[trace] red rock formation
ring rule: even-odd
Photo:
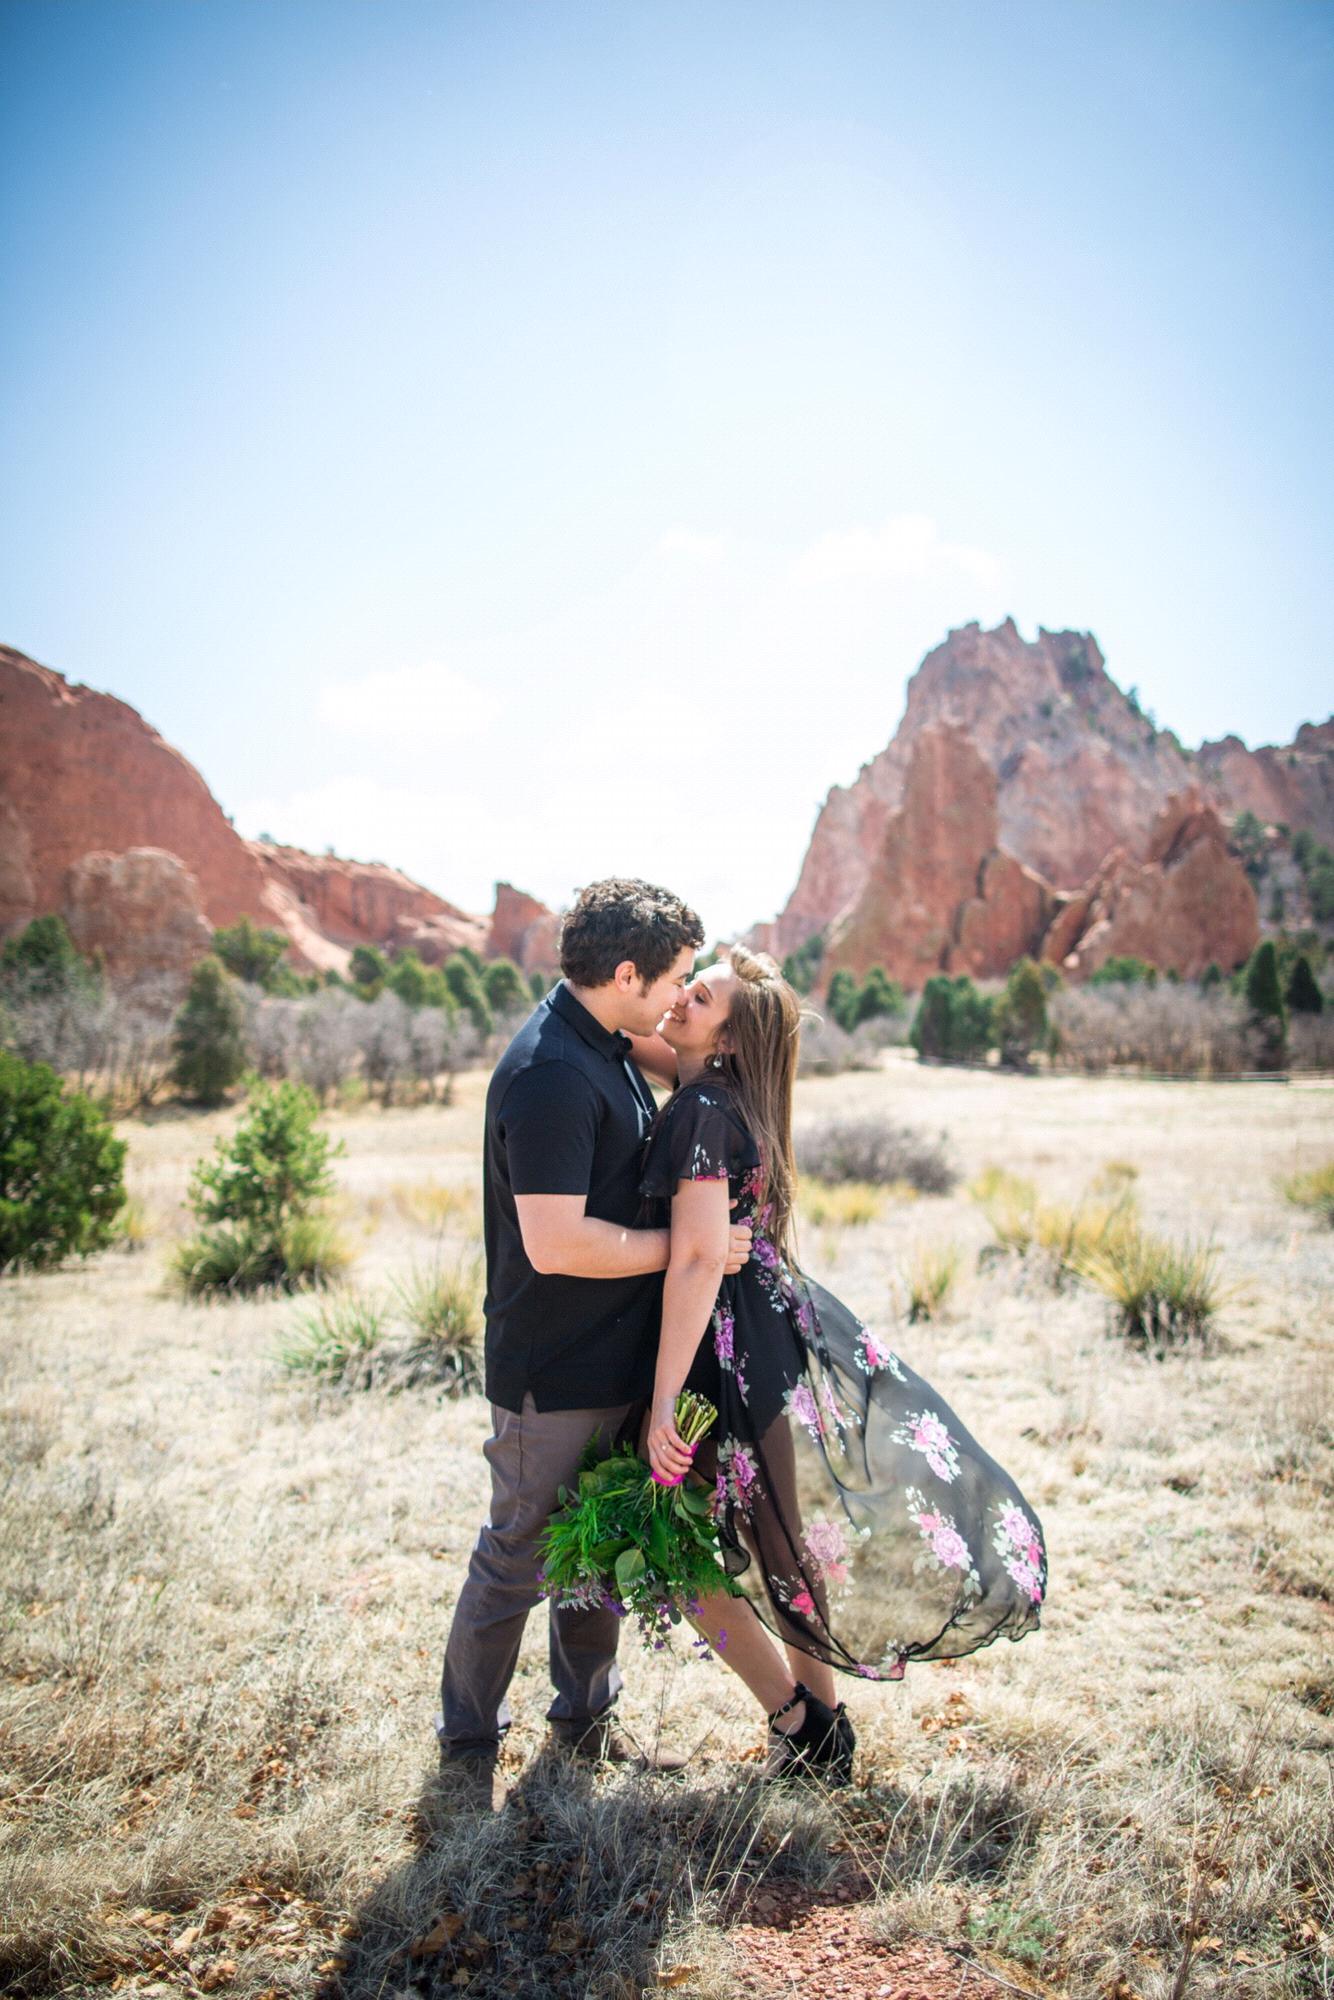
[[[841,966],[860,978],[875,963],[913,991],[936,971],[987,976],[1008,968],[1015,958],[1038,950],[1056,901],[1050,885],[998,846],[997,779],[964,727],[929,723],[914,737],[900,809],[887,815],[879,847],[853,909],[832,929],[824,962],[826,973]]]
[[[248,842],[270,882],[280,884],[294,900],[304,922],[328,944],[341,947],[344,962],[353,946],[364,943],[400,949],[415,947],[426,962],[437,963],[465,943],[481,952],[487,936],[486,920],[467,914],[386,864],[354,862],[333,856],[316,857],[296,848],[276,844]]]
[[[197,771],[124,702],[66,680],[11,648],[0,647],[0,937],[37,915],[69,909],[82,934],[107,946],[108,962],[128,972],[198,945],[198,928],[186,914],[191,907],[206,930],[248,917],[287,932],[297,968],[345,970],[352,946],[364,942],[395,950],[413,945],[427,961],[438,961],[465,943],[486,954],[493,932],[525,936],[523,965],[548,967],[547,936],[555,920],[543,906],[501,884],[493,919],[464,912],[389,866],[308,855],[295,848],[245,841],[234,830]],[[156,943],[148,905],[155,880],[163,895],[163,931]],[[181,880],[162,863],[175,856]],[[141,850],[155,850],[160,859],[146,863]],[[180,882],[193,881],[193,905]],[[115,943],[118,924],[123,924],[123,949]]]
[[[913,742],[901,808],[891,815],[857,903],[831,932],[821,972],[844,968],[860,978],[875,964],[915,991],[936,971],[985,978],[1003,975],[1021,955],[1045,956],[1076,976],[1093,971],[1113,954],[1133,954],[1188,977],[1197,976],[1213,958],[1227,970],[1247,957],[1258,937],[1257,897],[1240,861],[1230,853],[1220,816],[1196,787],[1170,799],[1149,828],[1144,860],[1114,846],[1087,884],[1074,894],[1060,892],[997,843],[997,780],[964,728],[927,724]]]
[[[67,873],[85,854],[152,847],[178,856],[198,882],[202,905],[214,925],[266,914],[264,875],[246,843],[232,829],[197,771],[129,706],[108,695],[74,684],[7,647],[0,652],[0,934],[35,915],[62,908]]]
[[[1133,955],[1189,978],[1198,977],[1212,960],[1226,972],[1246,959],[1260,938],[1256,892],[1240,861],[1230,852],[1221,818],[1196,787],[1186,793],[1168,801],[1150,831],[1147,860],[1137,861],[1122,848],[1113,849],[1084,891],[1060,912],[1043,944],[1043,954],[1073,975],[1088,975],[1112,956]]]
[[[495,905],[485,949],[487,957],[510,957],[524,971],[554,972],[559,965],[558,948],[560,918],[542,903],[507,883],[497,883]]]
[[[1319,838],[1334,841],[1334,722],[1304,726],[1291,747],[1250,752],[1233,738],[1188,754],[1168,730],[1155,730],[1109,677],[1092,635],[1039,628],[1036,642],[1024,642],[1009,618],[990,632],[971,622],[928,654],[909,684],[904,716],[890,745],[862,769],[852,787],[832,789],[819,816],[795,890],[780,916],[753,935],[781,957],[819,930],[828,934],[851,917],[878,861],[889,816],[901,807],[913,743],[924,729],[942,724],[964,729],[997,780],[997,845],[1060,892],[1078,892],[1117,845],[1138,861],[1147,858],[1147,831],[1168,799],[1199,780],[1206,799],[1229,813],[1248,803],[1260,817],[1310,828]]]
[[[99,953],[108,975],[115,981],[160,975],[185,988],[192,966],[212,949],[212,928],[202,913],[198,881],[175,856],[161,849],[142,847],[119,853],[95,852],[85,855],[67,871],[61,911],[76,947],[88,956]]]
[[[1004,971],[1020,939],[1045,940],[1049,956],[1069,957],[1089,926],[1094,882],[1102,880],[1114,849],[1128,870],[1157,860],[1170,875],[1176,863],[1154,851],[1152,830],[1169,801],[1196,788],[1201,807],[1252,811],[1334,842],[1334,722],[1303,726],[1292,746],[1249,752],[1235,737],[1186,753],[1169,731],[1157,730],[1110,679],[1092,635],[1039,629],[1035,643],[1024,642],[1009,618],[992,632],[969,623],[928,654],[909,684],[905,713],[894,738],[848,788],[834,787],[819,815],[796,887],[780,917],[752,932],[755,941],[781,957],[819,931],[829,940],[825,972],[844,961],[855,970],[877,946],[899,964],[927,964],[932,936],[947,938],[940,963],[947,969]],[[921,888],[934,871],[942,898],[957,885],[957,874],[904,854],[904,830],[891,831],[905,802],[916,746],[925,732],[943,727],[964,732],[994,782],[995,828],[984,869],[975,828],[960,863],[982,871],[961,902],[916,903],[890,886],[896,876]],[[1245,900],[1235,889],[1235,870],[1199,854],[1190,869],[1215,871],[1227,909],[1213,952],[1222,962],[1247,927]],[[1182,911],[1181,955],[1189,960],[1187,914]],[[1216,857],[1217,842],[1211,833],[1204,850]]]
[[[1262,746],[1252,752],[1235,734],[1203,743],[1196,755],[1197,767],[1215,801],[1229,815],[1248,809],[1264,824],[1287,824],[1292,830],[1307,829],[1324,844],[1334,844],[1334,718],[1320,725],[1302,723],[1291,746]]]
[[[951,974],[967,973],[977,979],[1007,970],[1020,956],[1036,955],[1060,900],[1049,883],[1003,850],[997,849],[987,855],[980,866],[977,893],[964,902],[955,913],[952,941],[947,951],[943,969]]]

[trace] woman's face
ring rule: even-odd
[[[730,964],[724,961],[706,968],[689,983],[680,997],[663,1015],[658,1024],[658,1032],[677,1053],[699,1061],[705,1060],[717,1049],[720,1032],[725,1028],[736,976]]]

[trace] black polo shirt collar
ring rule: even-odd
[[[565,980],[561,980],[549,995],[549,1004],[580,1036],[593,1049],[624,1070],[638,1110],[641,1134],[646,1133],[657,1110],[652,1096],[630,1059],[633,1045],[629,1037],[620,1031],[607,1029],[576,999]]]
[[[566,981],[561,980],[550,995],[550,1004],[576,1031],[587,1044],[610,1060],[620,1062],[632,1052],[632,1042],[620,1031],[607,1029],[575,998]]]

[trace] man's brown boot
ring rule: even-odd
[[[688,1759],[684,1754],[662,1748],[651,1751],[641,1750],[606,1717],[582,1725],[553,1721],[551,1731],[554,1742],[573,1756],[596,1764],[633,1765],[642,1770],[677,1772],[687,1767]]]
[[[456,1811],[501,1812],[508,1798],[508,1785],[498,1770],[495,1752],[449,1755],[442,1749],[440,1755],[438,1796],[442,1804]]]

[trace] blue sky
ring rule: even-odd
[[[7,138],[0,229],[2,431],[8,507],[0,561],[0,639],[133,704],[197,764],[241,830],[398,863],[451,899],[484,909],[500,876],[558,903],[591,875],[636,871],[679,887],[719,932],[773,912],[791,889],[820,799],[890,739],[921,655],[969,619],[1092,630],[1115,676],[1189,743],[1230,729],[1259,744],[1331,710],[1333,8],[1323,3],[929,0],[929,4],[447,4],[433,0],[8,0],[0,10],[0,85]]]

